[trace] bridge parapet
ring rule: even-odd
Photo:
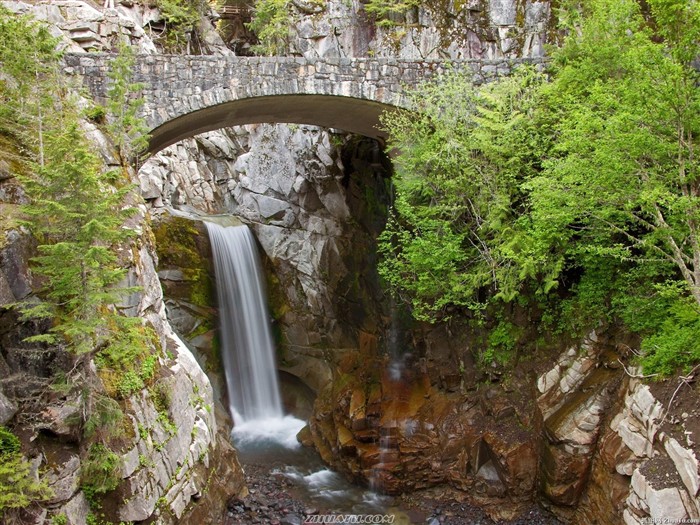
[[[386,58],[344,58],[317,60],[293,57],[240,57],[169,55],[138,55],[135,60],[133,81],[144,83],[142,115],[153,132],[150,150],[154,151],[192,134],[230,125],[260,122],[290,122],[335,127],[376,137],[382,136],[376,127],[378,115],[387,107],[409,108],[406,88],[451,70],[472,72],[475,83],[481,83],[495,77],[508,74],[518,65],[524,63],[543,64],[543,59],[446,61],[440,60],[414,60]],[[65,57],[66,72],[82,76],[84,84],[96,99],[105,100],[108,83],[109,64],[114,54],[70,54]],[[357,112],[354,118],[346,112]]]

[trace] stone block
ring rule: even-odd
[[[692,497],[697,496],[700,485],[700,481],[698,460],[693,450],[686,449],[680,445],[676,439],[669,437],[664,442],[665,449],[675,465],[678,472],[685,486]]]
[[[5,396],[1,389],[0,392],[0,425],[4,425],[14,417],[17,412],[18,408],[17,404]],[[2,277],[1,273],[0,277]]]

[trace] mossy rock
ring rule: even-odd
[[[161,221],[158,225],[153,228],[157,255],[159,260],[159,269],[176,269],[182,272],[184,288],[177,294],[179,299],[185,300],[194,305],[204,307],[212,307],[215,303],[215,297],[210,259],[206,254],[209,250],[208,237],[203,223],[178,217],[171,217]]]

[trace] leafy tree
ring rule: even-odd
[[[650,0],[647,19],[636,1],[597,0],[589,3],[590,11],[555,56],[554,78],[543,92],[554,123],[555,145],[542,173],[530,182],[533,226],[539,237],[557,241],[548,254],[563,267],[578,266],[586,274],[594,265],[645,276],[612,293],[616,314],[633,324],[628,306],[639,293],[666,305],[664,316],[675,321],[663,323],[658,315],[646,322],[643,331],[648,369],[670,371],[673,355],[677,356],[676,365],[687,364],[700,355],[692,344],[682,351],[678,343],[687,340],[687,327],[697,325],[700,308],[700,177],[697,151],[700,132],[700,94],[696,88],[700,78],[691,61],[700,53],[700,2],[680,0]],[[600,280],[615,281],[613,273],[598,275]],[[655,355],[666,355],[659,361]]]
[[[43,157],[43,136],[44,120],[49,113],[50,100],[40,88],[41,83],[54,82],[54,91],[59,87],[57,61],[59,55],[56,50],[57,39],[51,36],[45,25],[39,23],[24,15],[17,15],[0,5],[0,133],[12,135],[24,142],[24,146],[34,149],[40,162]],[[28,127],[36,132],[30,133],[24,131]]]
[[[259,41],[252,49],[256,53],[272,56],[282,54],[288,51],[290,39],[291,19],[291,0],[256,0],[252,20],[247,27],[256,34]]]
[[[535,116],[536,88],[543,79],[532,70],[524,69],[508,79],[477,90],[469,77],[454,74],[423,86],[412,95],[420,114],[397,112],[385,115],[383,122],[391,136],[390,146],[402,152],[395,161],[396,171],[394,178],[396,197],[393,214],[380,240],[380,274],[405,301],[412,304],[414,316],[428,321],[444,318],[453,306],[481,309],[493,298],[510,300],[517,296],[522,283],[529,278],[544,277],[544,288],[553,286],[546,274],[552,271],[541,266],[527,234],[527,222],[520,219],[528,207],[519,186],[536,171],[543,145],[539,143]]]
[[[157,0],[156,4],[160,10],[161,14],[166,26],[163,38],[164,47],[171,51],[184,50],[189,54],[191,50],[191,37],[195,34],[197,26],[200,22],[205,3],[201,0]]]
[[[395,210],[379,245],[384,257],[379,271],[401,297],[413,305],[415,317],[430,320],[442,319],[454,307],[480,308],[495,301],[534,301],[550,308],[543,319],[559,317],[561,330],[588,331],[602,321],[619,322],[641,335],[646,370],[665,374],[700,361],[700,348],[692,337],[700,327],[700,170],[697,154],[700,134],[700,75],[693,64],[700,52],[700,1],[650,0],[642,5],[634,0],[590,0],[581,17],[569,16],[570,31],[561,49],[554,51],[549,81],[524,72],[477,90],[468,85],[468,79],[448,79],[420,88],[413,103],[421,115],[393,114],[384,119],[394,147],[402,152],[397,162]],[[505,331],[489,338],[503,345]]]
[[[251,22],[246,24],[247,29],[255,33],[258,43],[250,48],[254,53],[271,56],[284,54],[290,52],[290,32],[293,26],[293,19],[295,3],[289,0],[256,0],[255,3]],[[320,12],[326,4],[326,0],[306,0],[304,8],[305,12],[309,8],[313,12]]]
[[[116,251],[135,236],[134,231],[123,226],[135,209],[124,204],[131,187],[123,184],[118,173],[102,172],[102,164],[91,150],[80,127],[75,102],[53,73],[57,70],[59,56],[52,48],[55,42],[40,24],[1,10],[0,22],[6,31],[0,37],[4,80],[9,84],[20,86],[27,82],[26,97],[1,91],[19,110],[31,104],[41,105],[45,116],[39,121],[30,118],[15,125],[28,149],[26,163],[33,168],[21,179],[30,203],[23,208],[26,224],[38,240],[38,255],[34,260],[34,271],[43,277],[42,302],[19,304],[25,318],[50,318],[53,325],[48,333],[35,336],[29,340],[51,344],[63,343],[77,354],[98,351],[106,357],[102,360],[121,372],[139,365],[150,349],[150,335],[139,319],[121,316],[114,307],[123,295],[136,290],[117,286],[125,275]],[[133,107],[128,106],[132,88],[127,70],[131,55],[125,51],[116,61],[112,93],[126,108],[114,118],[115,142],[126,148],[139,143],[133,132],[137,123]],[[13,67],[9,53],[21,53],[22,68]],[[114,103],[110,108],[116,114],[120,109]],[[40,76],[26,74],[39,70],[43,72]],[[15,42],[21,42],[23,49],[16,49]],[[42,136],[38,142],[31,138],[38,135]],[[30,147],[40,143],[41,149]]]
[[[23,162],[28,168],[20,180],[30,203],[23,207],[24,222],[38,241],[37,255],[32,261],[32,271],[41,277],[42,288],[37,291],[38,298],[16,305],[24,318],[51,320],[48,332],[28,338],[30,342],[64,346],[77,355],[87,354],[94,357],[108,394],[115,398],[126,398],[154,378],[157,367],[159,343],[140,319],[121,315],[116,306],[125,295],[137,289],[120,286],[126,274],[123,262],[131,259],[128,247],[136,233],[125,225],[136,209],[127,204],[132,187],[126,183],[123,172],[107,172],[89,144],[81,128],[77,104],[59,73],[59,54],[53,51],[54,42],[40,24],[12,15],[4,9],[0,11],[0,26],[5,30],[0,37],[0,95],[9,105],[3,114],[18,118],[16,123],[2,121],[2,131],[19,137],[24,148]],[[81,474],[85,488],[92,494],[101,494],[115,488],[119,481],[119,457],[109,449],[109,442],[123,433],[123,413],[118,402],[103,395],[85,393],[85,434],[92,443]],[[112,119],[109,127],[124,159],[140,149],[144,141],[136,114],[137,106],[131,103],[136,86],[130,81],[133,55],[124,48],[115,60],[110,90]],[[22,507],[43,497],[45,485],[34,480],[29,474],[30,466],[17,452],[4,452],[7,447],[0,443],[0,506]],[[21,67],[13,67],[14,52],[20,54]],[[7,442],[0,431],[0,441]]]
[[[31,220],[28,224],[39,241],[39,255],[34,259],[36,272],[46,277],[44,292],[44,301],[23,307],[25,317],[53,318],[54,324],[49,333],[33,337],[34,341],[54,343],[64,340],[77,353],[84,353],[108,345],[123,322],[118,321],[119,316],[109,305],[115,303],[127,290],[115,287],[126,273],[118,265],[115,246],[133,236],[133,231],[122,228],[123,221],[134,211],[122,205],[128,187],[117,191],[109,184],[110,176],[101,176],[99,162],[89,149],[76,121],[47,132],[47,159],[44,166],[36,165],[33,175],[23,178],[24,186],[32,201],[23,211]],[[114,328],[109,327],[111,322],[117,323]]]

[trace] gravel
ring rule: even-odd
[[[244,469],[250,494],[242,500],[231,500],[228,505],[228,516],[224,525],[303,525],[307,517],[320,514],[339,514],[330,508],[322,508],[315,502],[305,501],[303,491],[297,484],[271,465],[246,465]],[[562,525],[550,513],[535,504],[517,519],[513,521],[493,522],[482,509],[459,502],[438,500],[415,493],[407,496],[394,498],[390,512],[395,515],[394,524],[457,525],[492,525],[496,523],[500,525]]]

